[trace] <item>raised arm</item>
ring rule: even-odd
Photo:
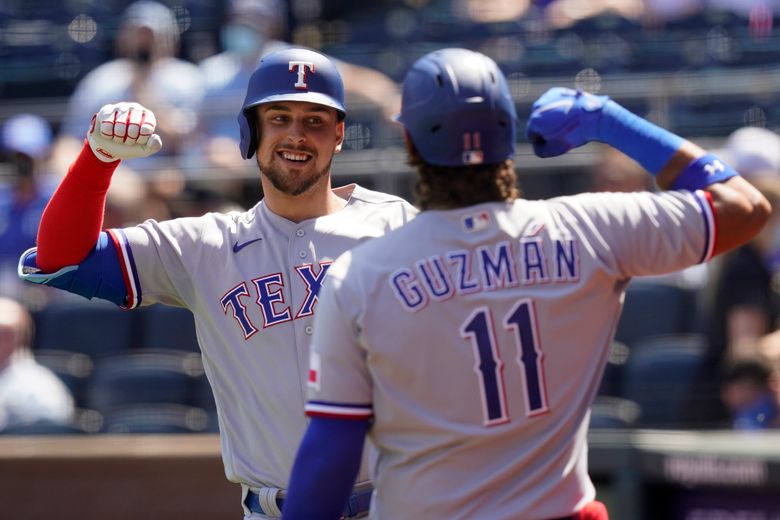
[[[760,192],[723,161],[695,144],[664,129],[632,113],[605,96],[598,96],[570,89],[556,87],[549,90],[534,103],[525,134],[533,146],[535,153],[541,157],[550,157],[562,154],[573,148],[591,141],[600,141],[611,145],[635,160],[656,177],[656,183],[662,189],[704,190],[708,193],[715,210],[717,231],[714,254],[719,254],[742,245],[751,239],[764,227],[771,213],[770,204]]]
[[[155,114],[136,103],[119,103],[112,105],[105,105],[93,118],[81,151],[47,205],[42,216],[37,239],[37,267],[44,272],[54,272],[63,267],[80,263],[94,247],[98,239],[102,225],[106,196],[113,173],[121,160],[151,155],[161,149],[161,140],[154,132],[156,125]]]

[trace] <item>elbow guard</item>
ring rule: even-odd
[[[21,279],[27,282],[50,286],[82,296],[88,299],[97,298],[109,301],[123,307],[126,306],[128,293],[117,252],[107,233],[102,231],[95,246],[86,258],[79,265],[66,266],[53,273],[42,273],[36,264],[37,248],[31,248],[23,253],[18,263],[18,274]]]

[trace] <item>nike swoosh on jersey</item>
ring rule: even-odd
[[[256,242],[262,240],[262,238],[256,238],[240,243],[238,242],[234,243],[233,248],[233,253],[237,253],[246,246]]]

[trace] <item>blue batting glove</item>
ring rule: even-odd
[[[609,100],[609,96],[599,96],[573,89],[558,87],[552,87],[532,105],[532,112],[526,127],[526,137],[532,145],[536,155],[543,158],[558,156],[586,143],[597,139],[599,135],[602,110]]]

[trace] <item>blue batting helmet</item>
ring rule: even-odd
[[[432,52],[417,60],[407,74],[403,83],[401,112],[397,119],[405,128],[416,149],[427,163],[440,166],[458,166],[499,163],[514,156],[517,119],[515,107],[506,79],[494,61],[481,53],[459,48],[449,48]]]
[[[303,48],[289,48],[271,53],[263,57],[248,83],[247,92],[238,120],[240,128],[240,148],[242,157],[247,160],[253,156],[258,145],[258,141],[254,117],[248,114],[249,110],[261,104],[279,101],[304,101],[331,107],[337,110],[342,118],[346,114],[344,103],[344,91],[342,79],[334,63],[322,54]]]

